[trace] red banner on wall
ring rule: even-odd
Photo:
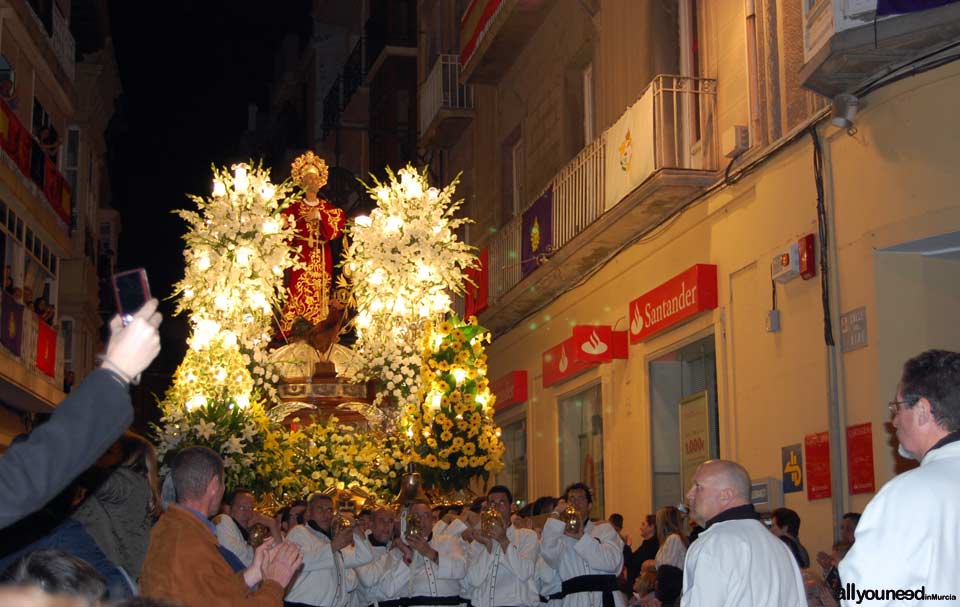
[[[37,342],[36,365],[39,370],[51,377],[55,377],[56,353],[56,331],[45,322],[37,319]]]
[[[466,275],[469,280],[465,283],[465,317],[476,316],[488,308],[488,301],[489,271],[488,249],[484,248],[477,256],[478,267],[470,267],[466,269]]]
[[[717,292],[717,266],[707,264],[697,264],[634,300],[629,304],[630,336],[630,343],[638,343],[673,326],[690,319],[704,311],[715,309],[718,305]]]
[[[526,401],[528,397],[528,375],[526,370],[515,370],[499,378],[491,384],[490,389],[496,397],[495,406],[494,404],[495,411],[499,412]]]
[[[821,432],[816,434],[806,435],[804,443],[804,453],[807,470],[807,495],[809,500],[823,499],[831,497],[831,479],[829,441],[829,436],[827,432]]]
[[[846,429],[849,490],[851,494],[870,493],[875,491],[873,450],[872,443],[872,424],[868,423],[851,426]]]

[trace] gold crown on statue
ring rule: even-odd
[[[310,172],[318,176],[320,189],[327,183],[329,174],[326,162],[321,158],[315,155],[313,151],[309,150],[295,159],[292,164],[291,175],[294,181],[302,186],[304,176]]]

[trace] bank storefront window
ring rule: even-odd
[[[504,470],[498,476],[498,482],[508,487],[512,492],[515,501],[524,503],[528,500],[527,491],[527,455],[526,442],[527,426],[525,417],[503,425],[501,437],[505,447],[504,460]]]
[[[600,383],[563,398],[559,402],[559,445],[561,490],[572,483],[582,481],[591,488],[593,499],[592,518],[605,518],[604,505],[602,395]]]

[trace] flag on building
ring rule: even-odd
[[[56,355],[56,331],[44,321],[38,319],[37,324],[37,344],[36,363],[37,369],[51,377],[55,377]]]
[[[627,109],[608,131],[605,152],[605,209],[610,210],[655,171],[653,120],[653,90],[651,86],[638,100]]]
[[[532,204],[522,215],[521,230],[521,273],[524,278],[537,268],[553,250],[553,236],[552,213],[553,192],[551,187]]]
[[[485,248],[477,256],[478,267],[467,268],[466,273],[468,280],[465,286],[465,314],[467,318],[478,315],[488,308],[489,268],[489,249]]]

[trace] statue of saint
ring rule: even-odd
[[[290,271],[287,289],[287,300],[281,317],[281,332],[289,334],[295,320],[302,318],[315,326],[327,320],[330,307],[330,297],[333,275],[333,261],[329,241],[342,235],[345,223],[344,212],[327,201],[318,197],[317,192],[327,183],[328,171],[325,161],[309,150],[293,161],[291,176],[305,193],[304,198],[289,206],[284,213],[294,219],[296,226],[296,235],[293,243],[298,259],[306,268]]]

